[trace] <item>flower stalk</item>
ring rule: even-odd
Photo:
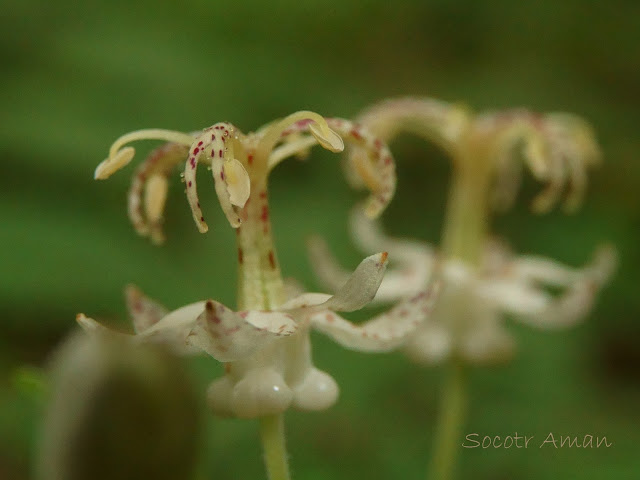
[[[466,368],[460,361],[454,361],[450,367],[443,390],[441,409],[435,431],[436,432],[432,458],[429,473],[427,477],[430,480],[449,480],[454,478],[454,469],[456,462],[458,449],[467,408],[466,379]]]
[[[272,415],[264,416],[259,419],[261,440],[263,448],[264,461],[268,479],[271,480],[289,480],[290,477],[286,447],[283,414]]]
[[[489,176],[487,167],[479,165],[469,165],[469,163],[463,163],[455,167],[449,194],[442,244],[442,253],[446,259],[458,259],[469,265],[479,266],[488,233],[489,212],[488,197]]]
[[[459,260],[474,269],[480,269],[483,251],[488,236],[489,220],[489,193],[491,170],[490,163],[481,157],[464,156],[458,158],[454,165],[454,170],[448,203],[442,243],[442,249],[445,260]],[[436,480],[449,480],[454,477],[454,469],[463,426],[465,421],[467,407],[466,378],[466,368],[462,360],[454,356],[449,359],[450,366],[446,373],[445,383],[442,389],[440,410],[435,431],[435,438],[428,478]]]

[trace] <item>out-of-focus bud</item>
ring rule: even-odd
[[[133,344],[111,335],[77,335],[68,340],[57,352],[52,362],[52,390],[39,448],[37,479],[44,480],[186,479],[192,478],[197,450],[200,406],[179,360],[157,346]]]

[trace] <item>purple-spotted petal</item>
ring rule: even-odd
[[[348,312],[358,310],[370,302],[374,297],[379,287],[385,272],[388,261],[386,251],[365,258],[356,269],[337,290],[333,296],[319,293],[307,293],[291,299],[281,306],[280,310],[291,311],[296,315],[301,313],[305,316],[316,311],[327,310]],[[295,312],[295,310],[302,310],[302,312]]]
[[[388,262],[388,255],[385,251],[365,258],[347,280],[336,292],[332,297],[318,307],[334,311],[348,312],[358,310],[372,301],[382,281]]]
[[[327,119],[327,124],[353,148],[347,158],[347,177],[353,186],[364,186],[372,193],[366,202],[365,211],[370,218],[378,217],[389,203],[394,195],[397,181],[395,169],[395,163],[392,155],[386,143],[374,135],[365,127],[347,120],[336,118]]]
[[[354,350],[376,352],[389,351],[403,344],[408,338],[430,314],[433,308],[439,285],[438,283],[432,283],[427,289],[414,296],[404,300],[388,311],[362,324],[354,324],[332,312],[323,311],[314,314],[309,318],[313,327],[329,336],[341,345]]]
[[[609,280],[617,264],[617,255],[615,249],[610,246],[603,246],[596,251],[593,261],[586,267],[578,271],[573,275],[574,279],[563,294],[549,302],[541,311],[527,313],[517,317],[523,322],[541,328],[564,328],[572,326],[587,316],[593,307],[596,296],[599,291]]]
[[[168,314],[168,310],[163,306],[147,297],[134,285],[128,285],[125,290],[125,297],[128,310],[132,320],[135,332],[139,334],[157,323]]]
[[[235,361],[246,358],[278,338],[289,336],[296,332],[298,326],[290,315],[280,312],[264,312],[254,311],[234,312],[218,302],[210,300],[205,303],[203,310],[187,336],[189,344],[206,352],[218,360],[226,362]]]

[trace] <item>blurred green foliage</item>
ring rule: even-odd
[[[640,3],[631,0],[463,1],[259,1],[233,2],[69,1],[7,0],[0,15],[0,193],[0,326],[0,479],[29,479],[43,405],[8,381],[13,371],[24,365],[43,365],[53,348],[74,326],[75,313],[82,311],[121,326],[128,326],[121,291],[129,281],[172,308],[207,296],[234,305],[235,263],[234,236],[209,190],[202,200],[213,229],[201,236],[192,223],[177,175],[171,190],[166,218],[167,244],[158,249],[135,235],[126,218],[127,171],[102,184],[92,180],[93,169],[106,155],[110,143],[122,133],[147,126],[191,131],[228,119],[246,132],[295,110],[312,109],[326,115],[349,117],[380,98],[401,95],[425,95],[466,103],[477,109],[525,106],[542,111],[571,111],[590,119],[599,136],[606,162],[592,175],[588,199],[581,212],[569,218],[560,213],[533,218],[526,204],[536,186],[528,181],[516,210],[495,220],[495,228],[520,251],[542,253],[576,265],[584,263],[597,243],[610,240],[618,247],[622,261],[619,271],[586,324],[568,332],[541,333],[513,325],[521,352],[508,367],[473,371],[471,410],[466,431],[492,435],[527,434],[542,440],[548,433],[605,435],[615,445],[601,450],[466,450],[461,453],[460,478],[492,479],[597,478],[634,478],[639,474],[640,414],[640,298],[639,294],[640,154]],[[296,479],[421,478],[428,459],[441,372],[416,368],[400,356],[356,356],[317,336],[314,351],[317,365],[331,372],[343,388],[340,403],[325,414],[288,414],[288,437]],[[345,228],[347,212],[358,196],[347,188],[334,155],[315,150],[309,162],[286,162],[276,170],[271,183],[274,230],[284,272],[314,287],[305,255],[304,239],[313,232],[323,232],[344,261],[356,265],[359,255],[349,244]],[[449,168],[443,155],[417,139],[402,137],[392,145],[399,165],[399,193],[383,219],[391,233],[439,241]],[[210,434],[203,450],[203,479],[263,478],[256,427],[252,422],[207,418]],[[212,359],[191,362],[202,390],[222,369]]]

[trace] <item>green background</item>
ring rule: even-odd
[[[202,202],[212,230],[204,236],[196,232],[177,175],[171,189],[166,218],[167,244],[159,249],[135,234],[126,217],[126,195],[131,167],[105,183],[92,181],[93,170],[117,135],[149,126],[193,131],[227,119],[246,132],[295,110],[310,109],[325,115],[351,117],[371,103],[390,96],[421,95],[463,102],[478,110],[524,106],[541,111],[570,111],[592,122],[604,152],[604,166],[591,174],[588,199],[579,214],[568,217],[557,211],[542,217],[530,215],[527,204],[537,186],[527,181],[517,208],[494,221],[495,231],[507,237],[517,251],[544,254],[576,266],[586,262],[595,246],[607,240],[617,245],[622,265],[586,323],[569,331],[546,333],[509,323],[520,352],[507,367],[472,369],[470,410],[465,432],[491,435],[526,434],[541,442],[550,431],[558,435],[605,435],[614,445],[608,449],[460,449],[459,478],[494,479],[598,478],[625,479],[640,476],[640,341],[639,250],[640,204],[640,3],[633,1],[411,1],[272,1],[96,2],[12,0],[3,2],[0,22],[0,479],[30,479],[43,404],[9,380],[19,365],[42,366],[53,349],[74,327],[77,311],[127,326],[121,288],[130,281],[171,308],[209,296],[233,306],[235,291],[235,238],[210,190]],[[287,413],[288,442],[295,479],[424,478],[443,370],[418,368],[399,354],[366,356],[345,351],[320,336],[313,336],[316,365],[331,372],[342,388],[340,403],[325,413]],[[345,227],[348,209],[360,197],[345,185],[337,158],[316,150],[308,162],[285,162],[271,178],[271,214],[284,275],[297,277],[315,290],[303,244],[310,233],[323,232],[344,263],[355,267],[361,255],[349,245]],[[389,232],[438,242],[449,175],[448,160],[433,147],[411,137],[401,137],[392,145],[399,167],[399,192],[383,219]],[[264,478],[255,422],[205,418],[207,433],[200,453],[202,479]],[[189,363],[200,391],[223,370],[214,360],[203,358]],[[152,145],[138,145],[140,159]]]

